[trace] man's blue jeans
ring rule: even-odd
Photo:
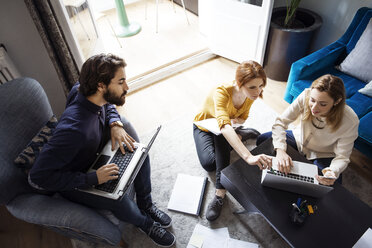
[[[151,193],[150,164],[149,157],[147,157],[142,166],[134,181],[134,187],[136,195],[137,204],[126,195],[119,200],[114,200],[107,198],[83,192],[77,190],[60,192],[64,197],[74,202],[86,205],[92,208],[110,210],[120,221],[128,222],[138,227],[146,229],[153,224],[153,220],[144,213],[143,210],[151,206],[152,202]],[[134,128],[126,119],[122,117],[122,122],[123,122],[125,131],[138,142],[139,140],[138,136]],[[105,144],[110,138],[110,128],[106,127],[105,133],[102,144]]]

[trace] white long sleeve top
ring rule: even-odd
[[[300,153],[304,154],[308,160],[320,158],[334,157],[329,167],[324,169],[328,170],[330,169],[335,173],[337,177],[345,170],[350,161],[350,156],[353,148],[354,142],[358,136],[358,130],[359,120],[356,114],[350,107],[346,105],[344,110],[344,114],[339,127],[336,131],[332,132],[331,127],[325,123],[325,127],[323,129],[319,129],[314,126],[311,121],[303,121],[302,118],[306,103],[306,98],[310,93],[310,89],[305,89],[288,108],[284,111],[282,115],[277,118],[272,128],[273,145],[275,149],[279,148],[286,150],[287,146],[286,141],[286,133],[285,131],[290,123],[296,120],[299,116],[301,117],[300,124],[293,131],[294,136]],[[322,121],[326,121],[324,117]]]

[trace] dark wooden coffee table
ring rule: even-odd
[[[257,166],[250,166],[240,159],[229,166],[222,171],[221,179],[221,183],[242,206],[249,212],[256,212],[262,215],[267,221],[281,236],[291,247],[352,247],[370,226],[372,228],[372,209],[352,194],[339,184],[335,183],[333,190],[322,198],[314,198],[280,190],[270,188],[261,185],[261,172]],[[291,204],[296,202],[299,197],[305,199],[310,203],[317,206],[318,210],[307,218],[303,226],[298,226],[290,221],[289,215],[291,208]],[[258,154],[263,153],[274,156],[274,152],[271,139],[264,142],[253,150],[251,154]],[[294,160],[308,162],[304,157],[291,147],[288,146],[287,152]]]

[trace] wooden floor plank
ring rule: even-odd
[[[59,248],[72,248],[71,240],[70,239],[44,227],[37,225],[28,223],[21,220],[17,219],[10,214],[3,204],[0,208],[0,247],[5,248],[48,248],[52,247]]]

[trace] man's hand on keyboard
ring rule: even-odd
[[[113,164],[108,164],[99,168],[96,172],[98,180],[98,184],[101,184],[106,182],[110,180],[113,180],[118,178],[119,167],[117,165]]]
[[[121,127],[119,126],[115,126],[111,128],[111,139],[112,149],[113,151],[116,147],[116,143],[118,143],[120,147],[122,154],[125,154],[123,143],[124,142],[125,144],[132,153],[134,148],[135,148],[134,144],[135,140]]]
[[[277,150],[276,148],[276,158],[278,163],[278,167],[279,171],[284,173],[287,174],[288,174],[293,166],[293,163],[291,157],[282,149],[278,148]]]

